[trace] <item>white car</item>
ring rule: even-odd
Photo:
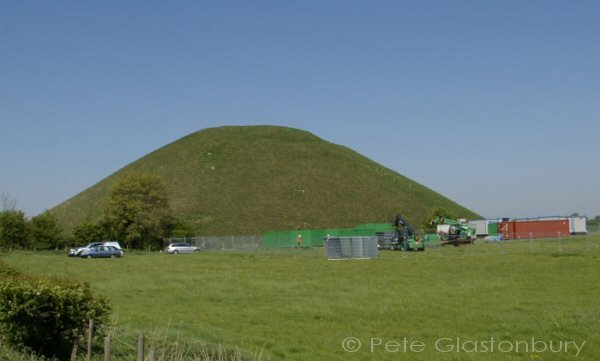
[[[199,248],[188,243],[170,243],[165,250],[165,252],[172,254],[185,253],[190,253],[199,252],[200,250]]]

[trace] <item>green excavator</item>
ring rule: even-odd
[[[430,223],[433,225],[447,225],[446,230],[440,231],[437,232],[440,238],[440,243],[442,246],[447,245],[451,245],[458,246],[462,244],[474,244],[476,237],[476,229],[464,223],[444,217],[437,217]]]
[[[401,216],[397,215],[394,220],[394,225],[395,229],[394,236],[391,242],[391,248],[395,250],[410,251],[425,251],[425,243],[415,231],[413,227]]]

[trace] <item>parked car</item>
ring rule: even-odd
[[[168,246],[165,250],[165,252],[172,254],[185,253],[190,253],[199,252],[200,250],[199,248],[188,243],[172,243],[168,245]]]
[[[112,258],[121,257],[124,255],[123,251],[113,246],[100,245],[100,246],[93,247],[87,250],[85,250],[80,253],[80,257],[85,258]]]
[[[72,248],[68,251],[68,256],[72,257],[76,256],[80,256],[82,252],[101,245],[105,242],[94,242],[87,245],[88,246]]]
[[[102,245],[111,246],[121,250],[121,246],[120,246],[119,242],[115,242],[112,241],[108,242],[95,242],[91,243],[84,247],[80,247],[72,248],[68,251],[68,256],[72,257],[76,256],[80,256],[82,252],[86,251],[92,248],[97,247]]]

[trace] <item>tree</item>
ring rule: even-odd
[[[64,246],[64,240],[62,234],[62,229],[58,224],[56,217],[48,211],[32,218],[30,224],[30,230],[29,232],[31,244],[34,248],[49,249],[53,248],[57,249]]]
[[[122,240],[127,247],[142,248],[149,246],[161,247],[162,243],[162,238],[167,236],[174,223],[174,219],[169,206],[165,183],[158,177],[150,174],[138,173],[132,173],[124,176],[116,181],[110,189],[105,204],[104,211],[105,221],[109,225],[112,236],[115,240]]]
[[[6,210],[1,212],[0,213],[0,246],[6,249],[11,250],[16,247],[23,248],[27,247],[27,240],[26,219],[25,215],[22,211],[10,210]]]
[[[587,219],[587,223],[590,224],[600,224],[600,215],[593,217],[592,219],[591,217]]]
[[[73,233],[75,240],[78,244],[88,244],[94,242],[100,242],[107,238],[108,238],[104,229],[102,225],[98,223],[93,223],[88,221],[81,224],[75,227]]]
[[[16,209],[16,200],[10,198],[9,194],[3,192],[1,193],[0,194],[0,211],[4,212],[5,211],[15,211]]]
[[[188,220],[183,219],[179,219],[174,223],[173,228],[170,233],[170,236],[176,238],[187,238],[194,237],[195,233],[193,224]]]

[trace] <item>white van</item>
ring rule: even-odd
[[[119,243],[120,242],[104,242],[103,245],[107,246],[111,246],[116,248],[120,250],[122,249]]]

